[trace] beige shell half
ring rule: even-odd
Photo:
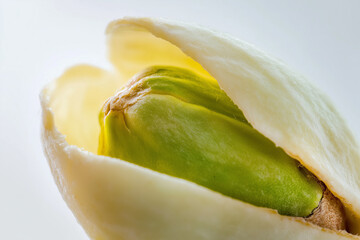
[[[360,224],[358,218],[360,211],[360,160],[359,147],[346,125],[326,96],[299,75],[291,71],[284,65],[246,43],[222,34],[192,25],[156,19],[140,18],[126,18],[110,24],[107,30],[110,58],[116,70],[108,71],[86,65],[76,66],[70,69],[56,81],[48,85],[41,93],[43,116],[42,138],[46,155],[59,190],[81,225],[92,239],[167,239],[356,239],[360,238],[342,231],[330,231],[308,223],[299,218],[281,216],[275,211],[254,206],[225,196],[190,182],[146,169],[121,160],[96,155],[99,131],[98,114],[103,102],[120,88],[129,77],[148,66],[159,64],[185,67],[214,78],[244,113],[249,122],[259,131],[316,174],[345,205],[353,233],[359,232]]]

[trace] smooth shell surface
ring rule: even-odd
[[[42,136],[45,150],[53,175],[63,197],[81,224],[92,239],[360,239],[354,235],[322,229],[297,218],[282,216],[271,210],[257,207],[222,195],[187,181],[165,175],[116,159],[96,155],[99,131],[98,112],[103,102],[120,88],[129,77],[148,66],[165,64],[183,67],[214,78],[244,113],[248,121],[259,131],[318,176],[328,187],[345,204],[353,232],[358,232],[360,224],[357,218],[360,208],[360,160],[359,147],[342,119],[325,96],[300,76],[289,70],[282,64],[249,45],[225,35],[187,24],[143,18],[128,18],[111,23],[108,28],[110,58],[115,68],[114,73],[90,66],[76,66],[45,88],[41,95],[43,111],[43,125]]]

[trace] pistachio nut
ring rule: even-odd
[[[280,214],[303,217],[309,216],[318,205],[322,197],[322,188],[316,179],[308,172],[303,169],[298,162],[287,155],[281,148],[277,148],[274,144],[251,127],[241,112],[215,81],[200,76],[182,68],[168,67],[151,67],[133,78],[126,87],[106,102],[100,114],[100,137],[98,154],[122,159],[153,170],[191,181],[231,197],[259,206],[276,209]]]
[[[68,70],[56,81],[45,88],[41,94],[43,113],[42,138],[45,152],[56,183],[64,199],[91,239],[360,239],[357,235],[360,231],[360,157],[359,146],[342,118],[325,95],[301,76],[288,69],[284,64],[270,57],[248,44],[226,35],[188,24],[145,18],[126,18],[110,24],[107,30],[110,59],[116,71],[109,71],[86,65],[76,66]],[[303,218],[279,214],[275,209],[290,215],[306,215],[306,210],[302,213],[293,213],[278,206],[262,205],[228,196],[210,186],[205,187],[167,172],[157,171],[117,158],[97,154],[99,133],[98,118],[99,110],[105,101],[124,85],[128,78],[148,67],[157,65],[166,65],[186,69],[211,82],[217,81],[220,87],[241,111],[246,121],[240,124],[252,127],[251,131],[256,131],[287,155],[289,160],[298,162],[326,186],[319,208],[315,209],[314,213],[320,213],[336,198],[344,208],[348,231],[324,228],[314,219],[307,221]],[[233,108],[225,100],[218,109],[214,104],[203,105],[201,92],[188,96],[205,110],[195,111],[200,118],[205,118],[207,113],[217,114],[219,119],[229,118],[236,126],[242,117],[229,116],[226,107]],[[157,105],[162,107],[168,102],[168,96],[156,97],[149,93],[149,99],[157,100],[167,98]],[[239,143],[229,138],[230,145]],[[182,111],[192,111],[191,106]],[[139,145],[139,154],[143,153]]]

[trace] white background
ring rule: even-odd
[[[293,1],[206,1],[184,0],[176,2],[151,0],[147,1],[115,1],[97,0],[79,1],[61,0],[57,1],[45,0],[0,0],[0,238],[12,240],[43,239],[59,240],[74,239],[88,239],[59,194],[42,151],[39,132],[41,113],[38,96],[42,86],[59,76],[67,67],[79,63],[87,63],[107,67],[104,30],[108,21],[125,16],[155,16],[196,23],[231,34],[249,42],[283,61],[313,81],[328,94],[345,118],[358,139],[360,135],[360,81],[359,76],[360,64],[360,1],[355,0]]]

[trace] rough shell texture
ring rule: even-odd
[[[132,75],[148,66],[165,64],[189,68],[201,74],[213,76],[243,112],[248,120],[254,127],[317,175],[346,206],[352,232],[357,232],[360,227],[358,216],[360,212],[360,160],[359,147],[342,119],[327,98],[318,90],[300,76],[287,69],[284,65],[245,43],[225,35],[187,24],[144,18],[128,18],[110,23],[108,29],[110,58],[115,68],[114,73],[90,66],[76,66],[69,70],[55,82],[46,87],[41,94],[43,113],[43,126],[42,135],[45,151],[56,182],[65,200],[81,224],[92,239],[360,239],[344,232],[326,230],[305,222],[301,219],[282,216],[271,210],[257,207],[222,195],[192,183],[162,174],[116,159],[96,155],[98,132],[97,114],[103,102]]]

